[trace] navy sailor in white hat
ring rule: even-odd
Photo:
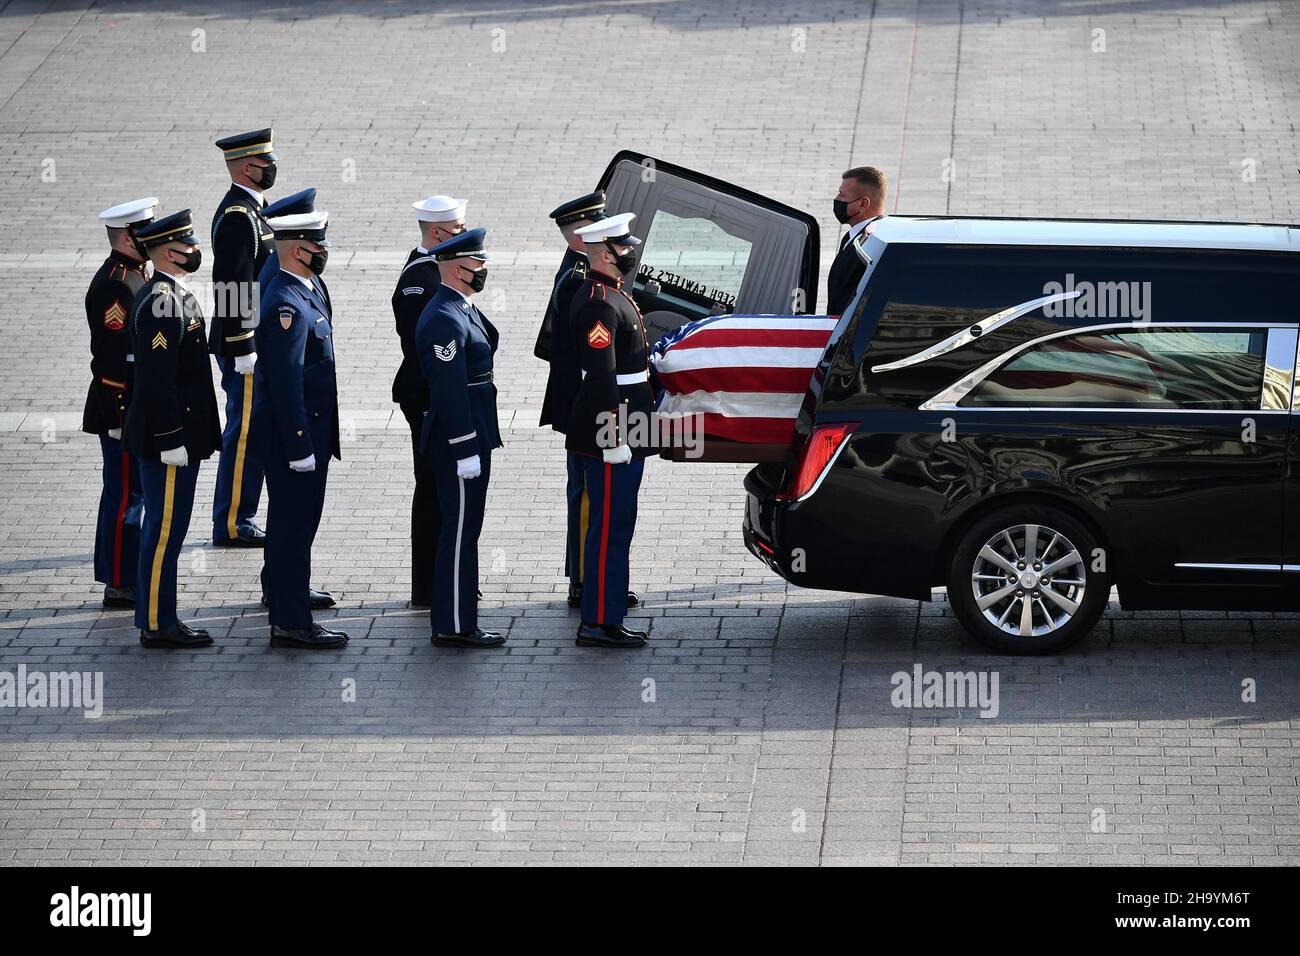
[[[436,482],[428,462],[419,449],[425,414],[429,406],[428,387],[422,374],[415,344],[416,330],[420,316],[440,287],[439,267],[430,249],[465,232],[466,200],[435,194],[412,204],[421,235],[420,243],[411,250],[397,280],[391,303],[402,356],[392,387],[392,400],[399,405],[411,431],[415,485],[411,505],[411,583],[410,602],[413,607],[429,607],[432,600],[435,558],[440,522]]]

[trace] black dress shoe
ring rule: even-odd
[[[287,646],[317,649],[326,649],[343,647],[350,641],[346,633],[327,629],[314,622],[310,628],[282,628],[272,625],[270,638],[272,646]]]
[[[460,634],[456,633],[434,633],[431,638],[431,643],[435,646],[451,646],[481,648],[498,646],[506,643],[506,638],[498,632],[477,628],[472,632]]]
[[[266,535],[257,525],[252,525],[246,529],[239,530],[237,536],[233,538],[219,538],[214,536],[212,544],[217,547],[264,548]]]
[[[197,648],[211,645],[213,640],[208,631],[189,627],[180,621],[167,627],[156,630],[140,629],[140,642],[142,646],[150,648]]]
[[[581,607],[582,585],[574,585],[570,584],[568,591],[568,607],[577,609]],[[640,606],[641,601],[638,595],[634,592],[628,591],[626,596],[627,604],[627,608],[630,609]]]
[[[316,589],[309,589],[309,605],[311,609],[316,610],[328,609],[334,607],[337,603],[330,592]],[[263,607],[269,608],[270,605],[268,597],[264,594],[261,598],[261,603]]]
[[[575,642],[578,646],[597,646],[613,648],[637,648],[645,646],[648,641],[648,634],[643,631],[631,630],[622,625],[606,625],[583,622],[578,630]]]
[[[133,608],[136,603],[136,593],[134,587],[127,587],[117,588],[106,586],[104,590],[103,606],[107,608]]]

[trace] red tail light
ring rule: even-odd
[[[807,494],[853,430],[853,423],[816,426],[810,437],[802,450],[802,455],[794,470],[794,479],[791,485],[774,497],[783,500],[795,500]]]

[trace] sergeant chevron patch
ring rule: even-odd
[[[610,343],[611,339],[609,330],[599,320],[589,331],[587,335],[588,344],[592,347],[598,349],[607,347]]]
[[[168,346],[167,340],[164,334],[160,331],[155,334],[151,341],[151,350],[156,349],[161,349],[166,350]]]
[[[456,356],[456,340],[452,340],[445,346],[434,345],[434,352],[437,358],[443,361],[450,361]]]
[[[120,303],[115,302],[104,312],[103,323],[107,328],[115,331],[122,329],[125,323],[125,312]]]

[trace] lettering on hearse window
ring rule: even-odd
[[[678,297],[696,301],[699,304],[714,304],[728,311],[734,309],[737,300],[734,295],[701,282],[668,270],[642,266],[638,272],[637,281],[642,284],[653,281],[659,283],[665,293]]]

